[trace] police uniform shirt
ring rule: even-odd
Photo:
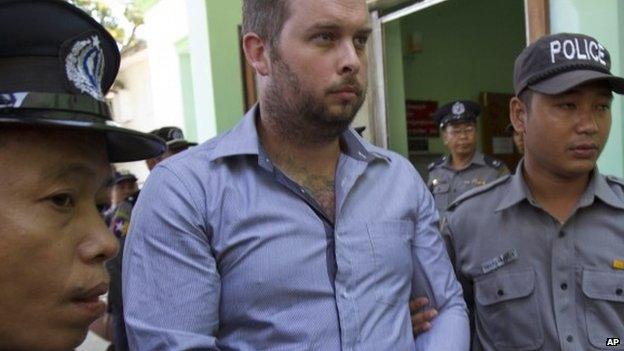
[[[478,186],[484,185],[510,172],[502,162],[478,152],[476,152],[468,166],[460,170],[453,169],[450,155],[446,156],[429,165],[429,172],[428,185],[434,196],[436,208],[439,212],[441,219],[450,204],[463,193]]]
[[[624,180],[603,175],[595,171],[574,212],[565,223],[561,223],[542,209],[532,197],[522,176],[520,163],[515,175],[505,177],[462,196],[449,209],[448,222],[443,231],[469,306],[475,328],[473,332],[473,350],[553,350],[576,351],[599,350],[624,350],[624,345],[614,346],[614,338],[624,339]]]

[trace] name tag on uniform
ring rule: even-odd
[[[620,270],[624,270],[624,260],[620,259],[614,259],[612,265],[613,268],[616,269]]]
[[[514,261],[518,258],[518,254],[515,249],[511,249],[503,254],[485,262],[481,266],[483,274],[486,274],[502,267]]]

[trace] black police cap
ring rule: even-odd
[[[179,148],[186,148],[197,145],[197,143],[187,141],[184,136],[183,132],[180,128],[171,126],[172,127],[163,127],[152,131],[149,133],[159,137],[165,141],[168,147],[176,149]]]
[[[138,180],[136,176],[132,173],[128,171],[116,171],[114,175],[114,184],[118,184],[122,182],[127,181],[135,182]]]
[[[444,128],[446,125],[451,124],[465,122],[471,122],[475,121],[481,110],[479,104],[471,101],[461,100],[457,100],[444,105],[434,112],[432,116],[436,124],[440,128]]]
[[[562,93],[574,87],[587,82],[604,80],[608,82],[614,92],[624,94],[624,78],[613,76],[610,71],[611,65],[610,55],[607,49],[594,38],[586,35],[573,33],[560,33],[542,37],[522,51],[515,61],[514,74],[514,86],[515,94],[518,95],[527,88],[545,94],[554,95]]]
[[[120,64],[120,55],[115,40],[100,24],[83,11],[64,1],[58,0],[0,0],[0,100],[0,123],[94,131],[105,135],[110,162],[133,161],[157,156],[166,150],[164,142],[156,136],[119,127],[113,121],[104,97],[115,80]]]

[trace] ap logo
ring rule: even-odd
[[[620,339],[618,338],[608,338],[606,341],[606,346],[610,346],[615,347],[620,345]]]

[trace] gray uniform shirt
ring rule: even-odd
[[[596,171],[572,215],[565,223],[561,223],[542,209],[531,195],[523,179],[520,166],[515,175],[506,177],[464,195],[449,209],[447,225],[443,232],[454,260],[458,276],[463,285],[465,297],[472,313],[473,331],[473,350],[573,350],[577,351],[598,350],[624,350],[624,346],[606,346],[609,338],[624,338],[624,180],[610,176],[606,177]]]
[[[433,194],[435,200],[435,204],[442,221],[449,205],[462,194],[471,189],[483,185],[509,173],[507,167],[501,162],[489,156],[486,156],[476,151],[472,160],[466,168],[459,170],[453,169],[450,156],[445,156],[429,165],[429,172],[428,185]]]

